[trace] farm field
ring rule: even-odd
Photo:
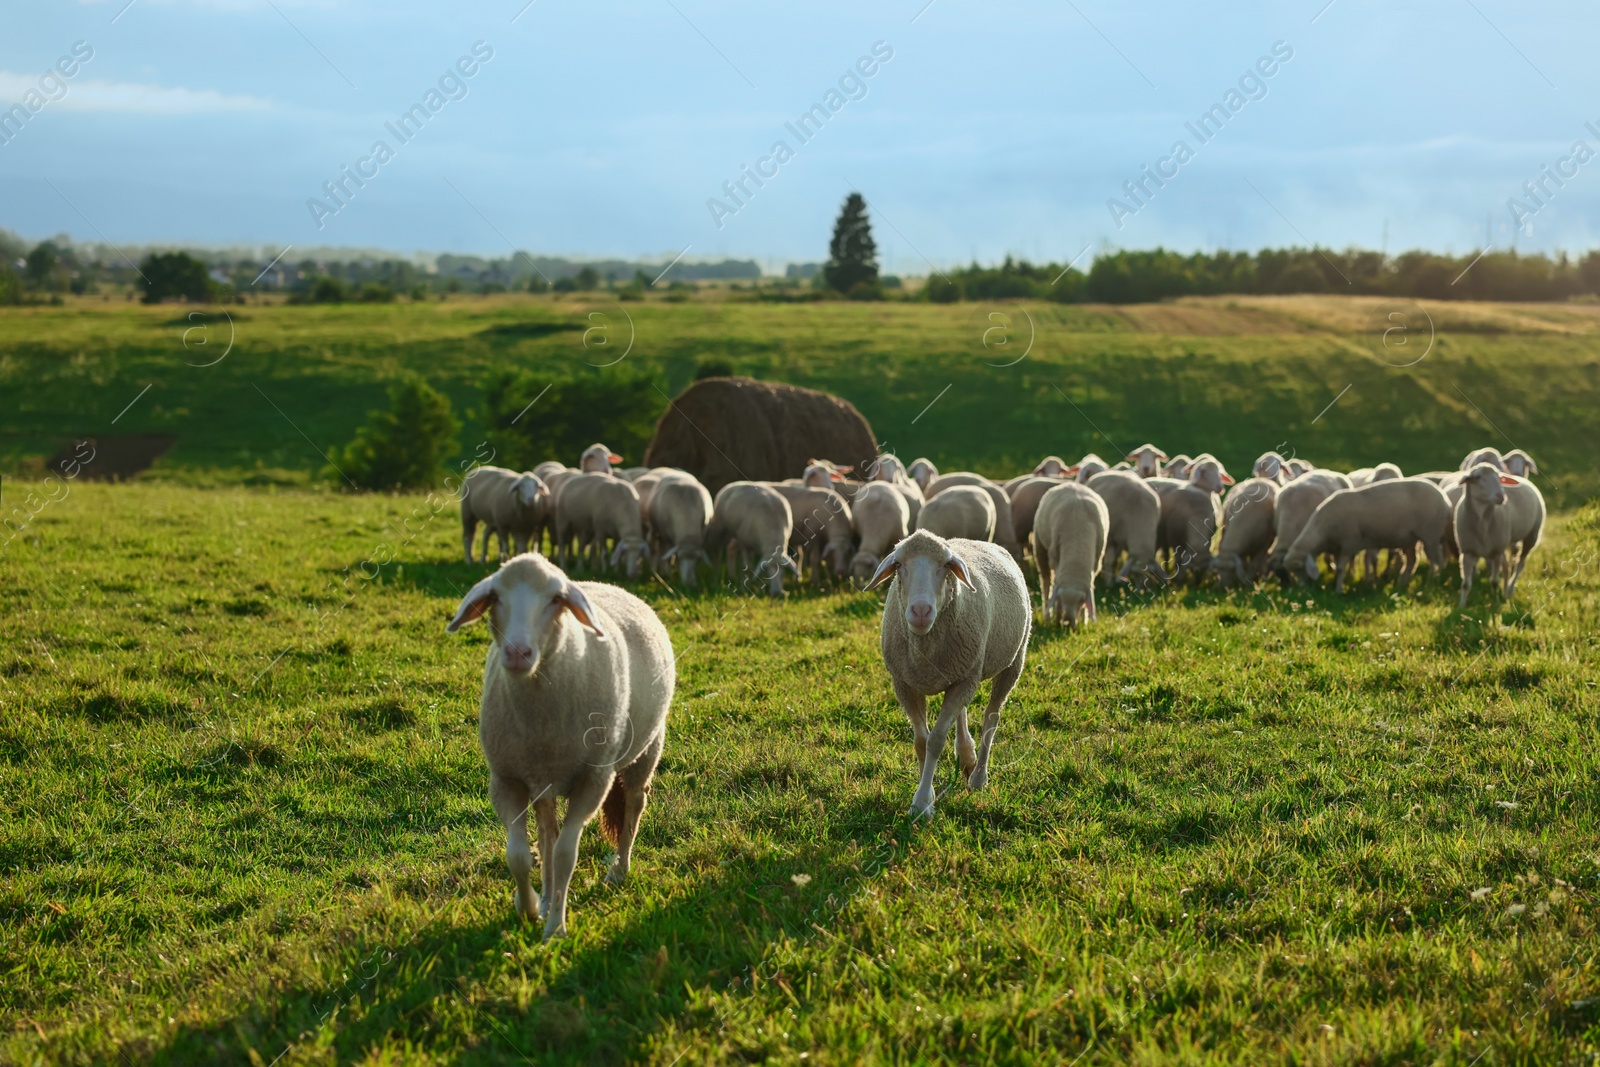
[[[479,567],[458,563],[455,518],[408,497],[84,483],[7,549],[0,618],[0,892],[4,1062],[657,1062],[976,1062],[1545,1062],[1578,1060],[1600,1046],[1600,978],[1595,961],[1600,822],[1596,804],[1600,515],[1592,508],[1558,518],[1513,607],[1453,611],[1455,579],[1427,580],[1407,594],[1305,590],[1106,597],[1099,623],[1074,636],[1042,631],[1005,717],[988,790],[948,789],[932,822],[911,824],[912,746],[877,653],[878,596],[797,594],[784,603],[641,584],[681,655],[668,747],[627,886],[601,885],[605,845],[587,834],[574,889],[570,940],[549,946],[512,919],[501,831],[489,807],[474,725],[485,632],[442,629]],[[415,535],[395,565],[361,568],[408,518]]]
[[[59,308],[0,309],[0,471],[33,476],[74,435],[167,435],[175,442],[148,476],[194,484],[304,484],[317,476],[331,447],[347,442],[399,372],[418,372],[451,397],[463,419],[463,456],[482,435],[485,380],[508,368],[531,375],[530,401],[544,383],[585,376],[643,375],[661,391],[661,407],[710,359],[741,373],[825,389],[856,403],[883,442],[906,458],[926,454],[943,468],[1011,474],[1048,454],[1114,453],[1155,439],[1171,451],[1210,450],[1237,472],[1270,448],[1346,469],[1395,458],[1412,470],[1451,469],[1477,444],[1524,448],[1540,460],[1552,504],[1569,507],[1600,493],[1600,467],[1590,439],[1600,405],[1600,305],[1471,304],[1307,296],[1205,298],[1153,305],[851,303],[797,304],[738,302],[725,292],[698,294],[690,303],[608,302],[603,293],[554,298],[518,295],[390,305],[228,306],[233,324],[171,304],[149,308],[84,298]]]
[[[183,308],[77,304],[0,311],[0,504],[8,512],[73,435],[168,434],[173,449],[131,484],[69,482],[0,553],[0,1063],[1126,1063],[1546,1063],[1600,1056],[1600,508],[1594,413],[1600,410],[1600,305],[1427,305],[1437,336],[1425,359],[1401,368],[1372,345],[1385,302],[1309,297],[1196,300],[1139,307],[745,303],[702,295],[687,303],[633,302],[631,366],[672,396],[706,359],[846,396],[898,454],[1006,475],[1042,457],[1158,444],[1215,451],[1237,474],[1270,447],[1341,467],[1393,458],[1412,470],[1454,466],[1470,446],[1524,447],[1538,459],[1553,517],[1512,603],[1495,603],[1483,582],[1460,612],[1455,574],[1384,588],[1173,589],[1102,596],[1099,621],[1074,634],[1036,628],[1026,670],[1004,713],[987,790],[966,791],[947,756],[933,820],[906,818],[915,779],[910,735],[877,652],[880,594],[793,592],[780,604],[721,588],[686,595],[655,580],[629,584],[666,623],[680,660],[665,754],[626,886],[602,884],[607,845],[586,833],[563,943],[513,921],[502,830],[489,804],[475,725],[486,631],[443,632],[459,598],[487,569],[461,562],[457,513],[441,494],[348,494],[329,485],[319,451],[348,440],[398,371],[421,372],[464,414],[463,456],[482,432],[483,381],[506,365],[555,379],[593,373],[580,340],[596,301],[518,296],[379,306],[238,307],[234,350],[199,347]],[[1010,367],[981,343],[992,313],[1031,315],[1035,347]]]

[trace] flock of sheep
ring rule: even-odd
[[[565,935],[567,895],[584,827],[597,815],[616,852],[607,881],[622,881],[663,746],[676,672],[670,637],[651,607],[619,585],[573,581],[562,567],[583,557],[594,570],[676,567],[683,584],[694,585],[698,567],[725,551],[730,574],[750,571],[781,596],[785,571],[820,582],[852,576],[867,590],[887,583],[880,647],[895,694],[912,728],[920,777],[910,810],[932,815],[935,774],[952,730],[961,777],[971,789],[983,788],[1003,705],[1022,673],[1035,610],[1021,566],[1027,545],[1038,570],[1045,617],[1072,625],[1094,617],[1094,581],[1214,577],[1221,583],[1250,582],[1270,569],[1315,580],[1329,557],[1339,590],[1358,556],[1376,581],[1381,550],[1403,586],[1415,570],[1419,544],[1436,570],[1459,554],[1464,605],[1479,558],[1509,597],[1543,526],[1545,503],[1527,477],[1538,469],[1524,452],[1474,451],[1457,470],[1406,477],[1391,463],[1344,474],[1267,452],[1238,485],[1211,455],[1171,457],[1147,444],[1113,467],[1093,454],[1070,466],[1056,456],[1002,485],[972,473],[941,474],[924,458],[906,467],[890,454],[865,464],[871,479],[856,482],[830,461],[812,461],[799,478],[778,482],[734,481],[713,496],[693,474],[674,468],[612,470],[622,459],[598,443],[584,451],[577,468],[545,463],[530,473],[479,467],[462,484],[463,546],[469,562],[480,522],[485,560],[492,532],[508,560],[466,593],[448,630],[485,618],[490,630],[480,710],[480,740],[490,771],[490,798],[505,827],[517,915],[544,919],[546,939]],[[985,680],[993,683],[977,740],[968,726],[968,708]],[[532,893],[528,813],[536,824],[542,890]],[[943,695],[936,721],[927,723],[928,697]],[[547,530],[559,564],[539,553]]]
[[[1407,477],[1391,462],[1342,474],[1270,452],[1257,459],[1251,478],[1237,484],[1213,455],[1171,456],[1147,443],[1113,466],[1092,453],[1073,465],[1053,455],[1003,484],[972,472],[940,473],[929,459],[907,465],[885,453],[862,465],[870,479],[860,482],[829,460],[813,460],[800,477],[771,482],[737,481],[712,494],[692,473],[675,468],[628,468],[602,443],[585,449],[576,468],[552,461],[525,473],[484,466],[469,474],[462,495],[463,548],[471,563],[477,527],[483,524],[480,558],[487,560],[491,533],[497,534],[502,557],[550,542],[556,562],[639,577],[646,568],[694,587],[700,569],[725,561],[730,579],[753,578],[779,597],[788,571],[796,581],[865,585],[893,547],[915,530],[996,543],[1020,563],[1030,555],[1038,572],[1044,617],[1072,626],[1095,617],[1095,584],[1213,579],[1223,585],[1251,584],[1271,571],[1283,578],[1318,580],[1325,558],[1341,593],[1354,560],[1360,558],[1371,581],[1393,573],[1403,588],[1417,568],[1419,546],[1435,570],[1460,557],[1464,606],[1479,559],[1487,560],[1491,580],[1509,597],[1543,526],[1543,498],[1527,478],[1538,470],[1527,453],[1480,449],[1468,455],[1459,469]]]

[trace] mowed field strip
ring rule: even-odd
[[[250,387],[256,382],[319,444],[347,441],[396,369],[420,370],[469,410],[498,364],[563,373],[583,355],[570,330],[485,333],[499,323],[571,321],[585,306],[520,296],[381,308],[240,308],[238,347],[216,366],[181,346],[178,310],[86,306],[0,312],[4,439],[13,471],[80,432],[170,433],[178,444],[137,483],[74,483],[0,553],[0,1062],[801,1062],[1570,1062],[1600,1051],[1596,918],[1600,880],[1600,514],[1594,307],[1442,307],[1436,351],[1404,370],[1371,355],[1363,309],[1319,297],[1198,301],[1144,308],[1033,307],[1039,339],[1025,361],[1003,369],[965,334],[978,305],[631,304],[639,345],[670,395],[710,355],[747,372],[827,388],[855,402],[900,454],[1000,474],[1114,442],[1216,452],[1237,472],[1279,442],[1321,463],[1452,467],[1475,444],[1524,447],[1539,459],[1553,518],[1512,603],[1496,603],[1482,583],[1462,613],[1454,574],[1392,587],[1191,589],[1104,594],[1098,622],[1074,634],[1040,627],[1000,727],[987,790],[967,792],[948,761],[932,821],[906,819],[917,767],[878,652],[879,594],[792,592],[785,601],[632,582],[671,632],[680,671],[664,757],[626,886],[602,885],[607,850],[592,827],[583,843],[565,942],[513,921],[502,830],[489,805],[475,724],[486,632],[443,633],[460,597],[486,568],[462,563],[456,509],[420,494],[343,494],[313,479],[323,461]],[[6,478],[5,508],[30,485]]]

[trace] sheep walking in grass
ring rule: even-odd
[[[911,805],[912,814],[931,815],[935,804],[934,777],[951,728],[956,727],[959,770],[972,790],[986,785],[988,762],[1003,705],[1022,672],[1032,620],[1031,601],[1023,574],[1011,555],[992,543],[963,539],[945,540],[922,529],[907,536],[880,564],[867,589],[891,581],[882,619],[881,649],[897,697],[913,729],[921,777]],[[991,679],[993,684],[977,747],[968,728],[967,710],[982,682]],[[944,694],[934,727],[927,727],[927,697]]]
[[[1038,570],[1044,620],[1076,629],[1080,621],[1095,621],[1094,582],[1105,552],[1110,521],[1106,503],[1095,491],[1074,482],[1064,482],[1053,487],[1041,499],[1032,531],[1035,558]]]
[[[675,686],[674,655],[667,632],[649,606],[620,587],[574,581],[540,554],[523,554],[508,561],[469,591],[447,628],[449,632],[486,615],[492,640],[485,661],[479,723],[480,742],[490,771],[489,798],[507,831],[507,862],[516,885],[513,907],[521,918],[545,918],[545,939],[565,936],[567,896],[584,827],[598,812],[603,833],[618,849],[606,880],[619,885],[628,875],[633,844],[665,738],[667,714]],[[529,884],[533,863],[528,836],[528,812],[535,816],[542,891],[536,899]],[[566,797],[565,819],[558,822],[556,801]]]
[[[1529,556],[1540,540],[1547,511],[1541,492],[1530,482],[1503,472],[1486,461],[1471,469],[1461,481],[1464,491],[1454,506],[1454,529],[1460,552],[1461,587],[1458,606],[1465,608],[1480,558],[1487,561],[1490,583],[1508,599],[1512,596]]]
[[[479,521],[483,523],[482,561],[487,562],[491,532],[497,536],[502,560],[511,557],[513,544],[517,555],[528,549],[530,542],[537,550],[549,518],[551,494],[539,477],[532,473],[521,473],[494,466],[481,466],[469,472],[463,481],[460,495],[463,545],[466,562],[473,563],[473,541]]]

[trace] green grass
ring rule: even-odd
[[[875,648],[880,603],[874,595],[794,596],[784,603],[639,585],[670,629],[681,668],[665,757],[627,886],[605,887],[599,835],[585,838],[565,942],[547,945],[510,917],[510,887],[474,728],[485,633],[443,634],[459,593],[484,570],[459,563],[456,521],[413,498],[256,489],[75,485],[0,553],[0,1058],[14,1063],[779,1062],[1241,1063],[1538,1063],[1586,1061],[1600,1051],[1597,939],[1600,511],[1558,514],[1514,604],[1453,610],[1455,579],[1427,580],[1413,590],[1194,592],[1105,599],[1099,623],[1076,635],[1040,632],[1004,720],[988,790],[950,789],[931,823],[911,825],[912,745]]]
[[[883,441],[908,459],[925,453],[946,469],[969,467],[997,475],[1031,467],[1044,454],[1116,453],[1152,439],[1174,453],[1210,450],[1237,472],[1273,447],[1338,467],[1396,460],[1411,471],[1455,467],[1466,451],[1483,444],[1525,448],[1540,461],[1552,503],[1568,507],[1600,493],[1600,468],[1589,429],[1600,406],[1600,306],[1430,303],[1436,342],[1421,363],[1401,368],[1424,338],[1380,361],[1384,300],[1317,297],[1209,299],[1120,308],[1087,305],[767,304],[708,297],[681,304],[522,295],[417,304],[317,306],[244,305],[202,331],[181,306],[141,307],[84,299],[60,308],[0,309],[0,470],[27,473],[74,434],[162,433],[178,440],[151,476],[191,483],[303,483],[323,467],[321,452],[348,441],[398,371],[421,372],[467,413],[461,453],[469,456],[482,435],[483,382],[494,369],[519,368],[552,381],[587,372],[619,350],[582,346],[590,310],[603,308],[621,345],[631,317],[633,346],[621,371],[650,373],[669,396],[685,385],[703,358],[726,360],[741,372],[829,389],[857,404]],[[1009,315],[1014,329],[989,336],[991,311]]]

